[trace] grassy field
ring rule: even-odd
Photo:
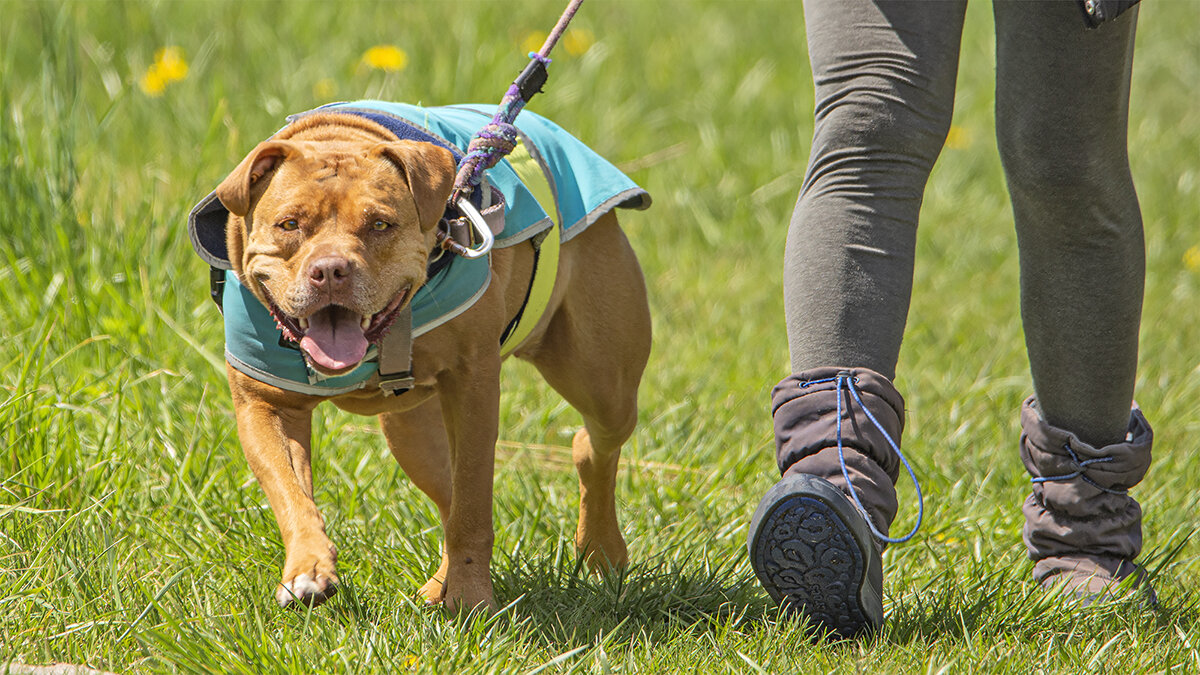
[[[1032,588],[1019,532],[1028,481],[1016,452],[1018,403],[1031,391],[1018,316],[1015,241],[993,137],[991,7],[976,1],[969,10],[954,131],[926,193],[914,300],[898,380],[911,411],[904,446],[927,490],[927,520],[918,538],[885,554],[887,628],[870,643],[810,641],[801,622],[781,619],[755,584],[744,553],[747,519],[774,479],[767,392],[787,370],[780,281],[785,230],[811,137],[812,92],[798,2],[588,2],[532,109],[555,119],[622,167],[655,195],[654,209],[623,219],[648,276],[656,345],[642,386],[640,426],[625,451],[619,506],[634,565],[623,577],[598,579],[581,572],[572,548],[577,484],[567,447],[579,417],[523,363],[506,365],[496,489],[495,587],[505,609],[494,618],[454,623],[410,597],[436,565],[440,533],[435,509],[398,471],[372,421],[326,410],[317,415],[314,471],[345,586],[331,603],[311,613],[282,612],[271,599],[283,555],[273,516],[240,451],[222,369],[220,316],[207,298],[206,268],[190,249],[186,211],[288,113],[364,95],[432,104],[496,100],[523,63],[524,42],[556,19],[560,2],[66,2],[0,0],[0,472],[0,663],[73,663],[116,672],[903,672],[1200,672],[1200,540],[1191,537],[1200,503],[1200,93],[1200,41],[1194,0],[1153,0],[1142,10],[1129,142],[1147,228],[1148,274],[1138,399],[1157,430],[1156,463],[1136,495],[1146,508],[1146,554],[1163,604],[1155,610],[1124,602],[1071,611]],[[374,45],[395,45],[407,58],[399,70],[374,69],[361,58]],[[899,532],[915,515],[913,490],[902,485]]]

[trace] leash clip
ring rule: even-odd
[[[448,233],[444,231],[439,231],[437,236],[439,245],[444,249],[448,249],[460,256],[470,259],[482,257],[488,253],[494,244],[494,237],[488,224],[477,208],[466,197],[459,197],[454,204],[458,211],[463,215],[473,231],[470,241],[478,243],[473,249],[458,242]]]

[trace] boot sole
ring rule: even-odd
[[[809,475],[792,475],[784,478],[766,494],[752,518],[748,546],[751,563],[757,577],[768,594],[787,611],[808,617],[817,627],[845,637],[853,637],[877,630],[883,623],[882,590],[871,583],[870,576],[882,580],[881,570],[869,575],[869,567],[879,565],[872,537],[863,516],[837,487],[824,480]]]

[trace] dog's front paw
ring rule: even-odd
[[[445,590],[445,586],[443,580],[445,578],[435,575],[428,580],[419,590],[418,592],[427,605],[436,605],[443,602]]]
[[[590,532],[581,527],[577,533],[576,542],[577,550],[587,565],[590,571],[598,573],[605,573],[626,568],[629,563],[629,559],[626,544],[618,528],[611,526],[602,529],[596,527]]]
[[[334,595],[338,589],[338,580],[336,576],[320,575],[314,578],[308,574],[302,574],[287,581],[281,582],[276,591],[276,598],[281,607],[292,607],[297,608],[318,606]]]
[[[442,603],[445,595],[445,581],[447,577],[449,565],[448,559],[443,555],[439,568],[418,591],[420,595],[425,601],[426,605],[438,605]]]
[[[336,550],[331,542],[325,541],[306,550],[289,552],[285,565],[283,578],[276,590],[276,599],[281,607],[316,607],[337,593],[339,579],[335,570]]]
[[[475,575],[465,578],[451,574],[442,590],[442,602],[444,609],[454,614],[482,610],[492,613],[498,609],[494,597],[490,574],[485,573],[481,579]]]

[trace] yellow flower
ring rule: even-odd
[[[540,50],[548,36],[547,32],[539,31],[531,31],[525,35],[521,43],[521,48],[524,53],[537,52]]]
[[[154,97],[161,96],[165,88],[167,83],[155,67],[151,66],[142,77],[139,82],[140,87],[145,94]]]
[[[971,134],[966,128],[956,125],[952,125],[948,133],[946,140],[946,145],[952,149],[963,149],[971,146]]]
[[[168,82],[181,80],[185,78],[188,72],[188,65],[181,48],[174,46],[170,46],[159,50],[156,54],[156,64],[162,75]]]
[[[580,56],[587,52],[595,42],[595,36],[590,30],[584,29],[573,29],[567,31],[563,36],[562,43],[564,50],[571,56]]]
[[[314,83],[313,88],[314,99],[325,100],[332,98],[336,92],[336,83],[330,78],[323,78]]]
[[[1200,271],[1200,245],[1196,245],[1191,247],[1184,253],[1183,260],[1186,267],[1192,272]]]
[[[407,52],[393,45],[377,45],[367,50],[362,57],[362,63],[368,67],[388,71],[400,71],[406,67],[408,59]]]
[[[186,78],[188,71],[188,64],[181,48],[174,46],[169,46],[158,50],[154,61],[139,81],[139,85],[143,92],[152,97],[160,96],[170,83]]]

